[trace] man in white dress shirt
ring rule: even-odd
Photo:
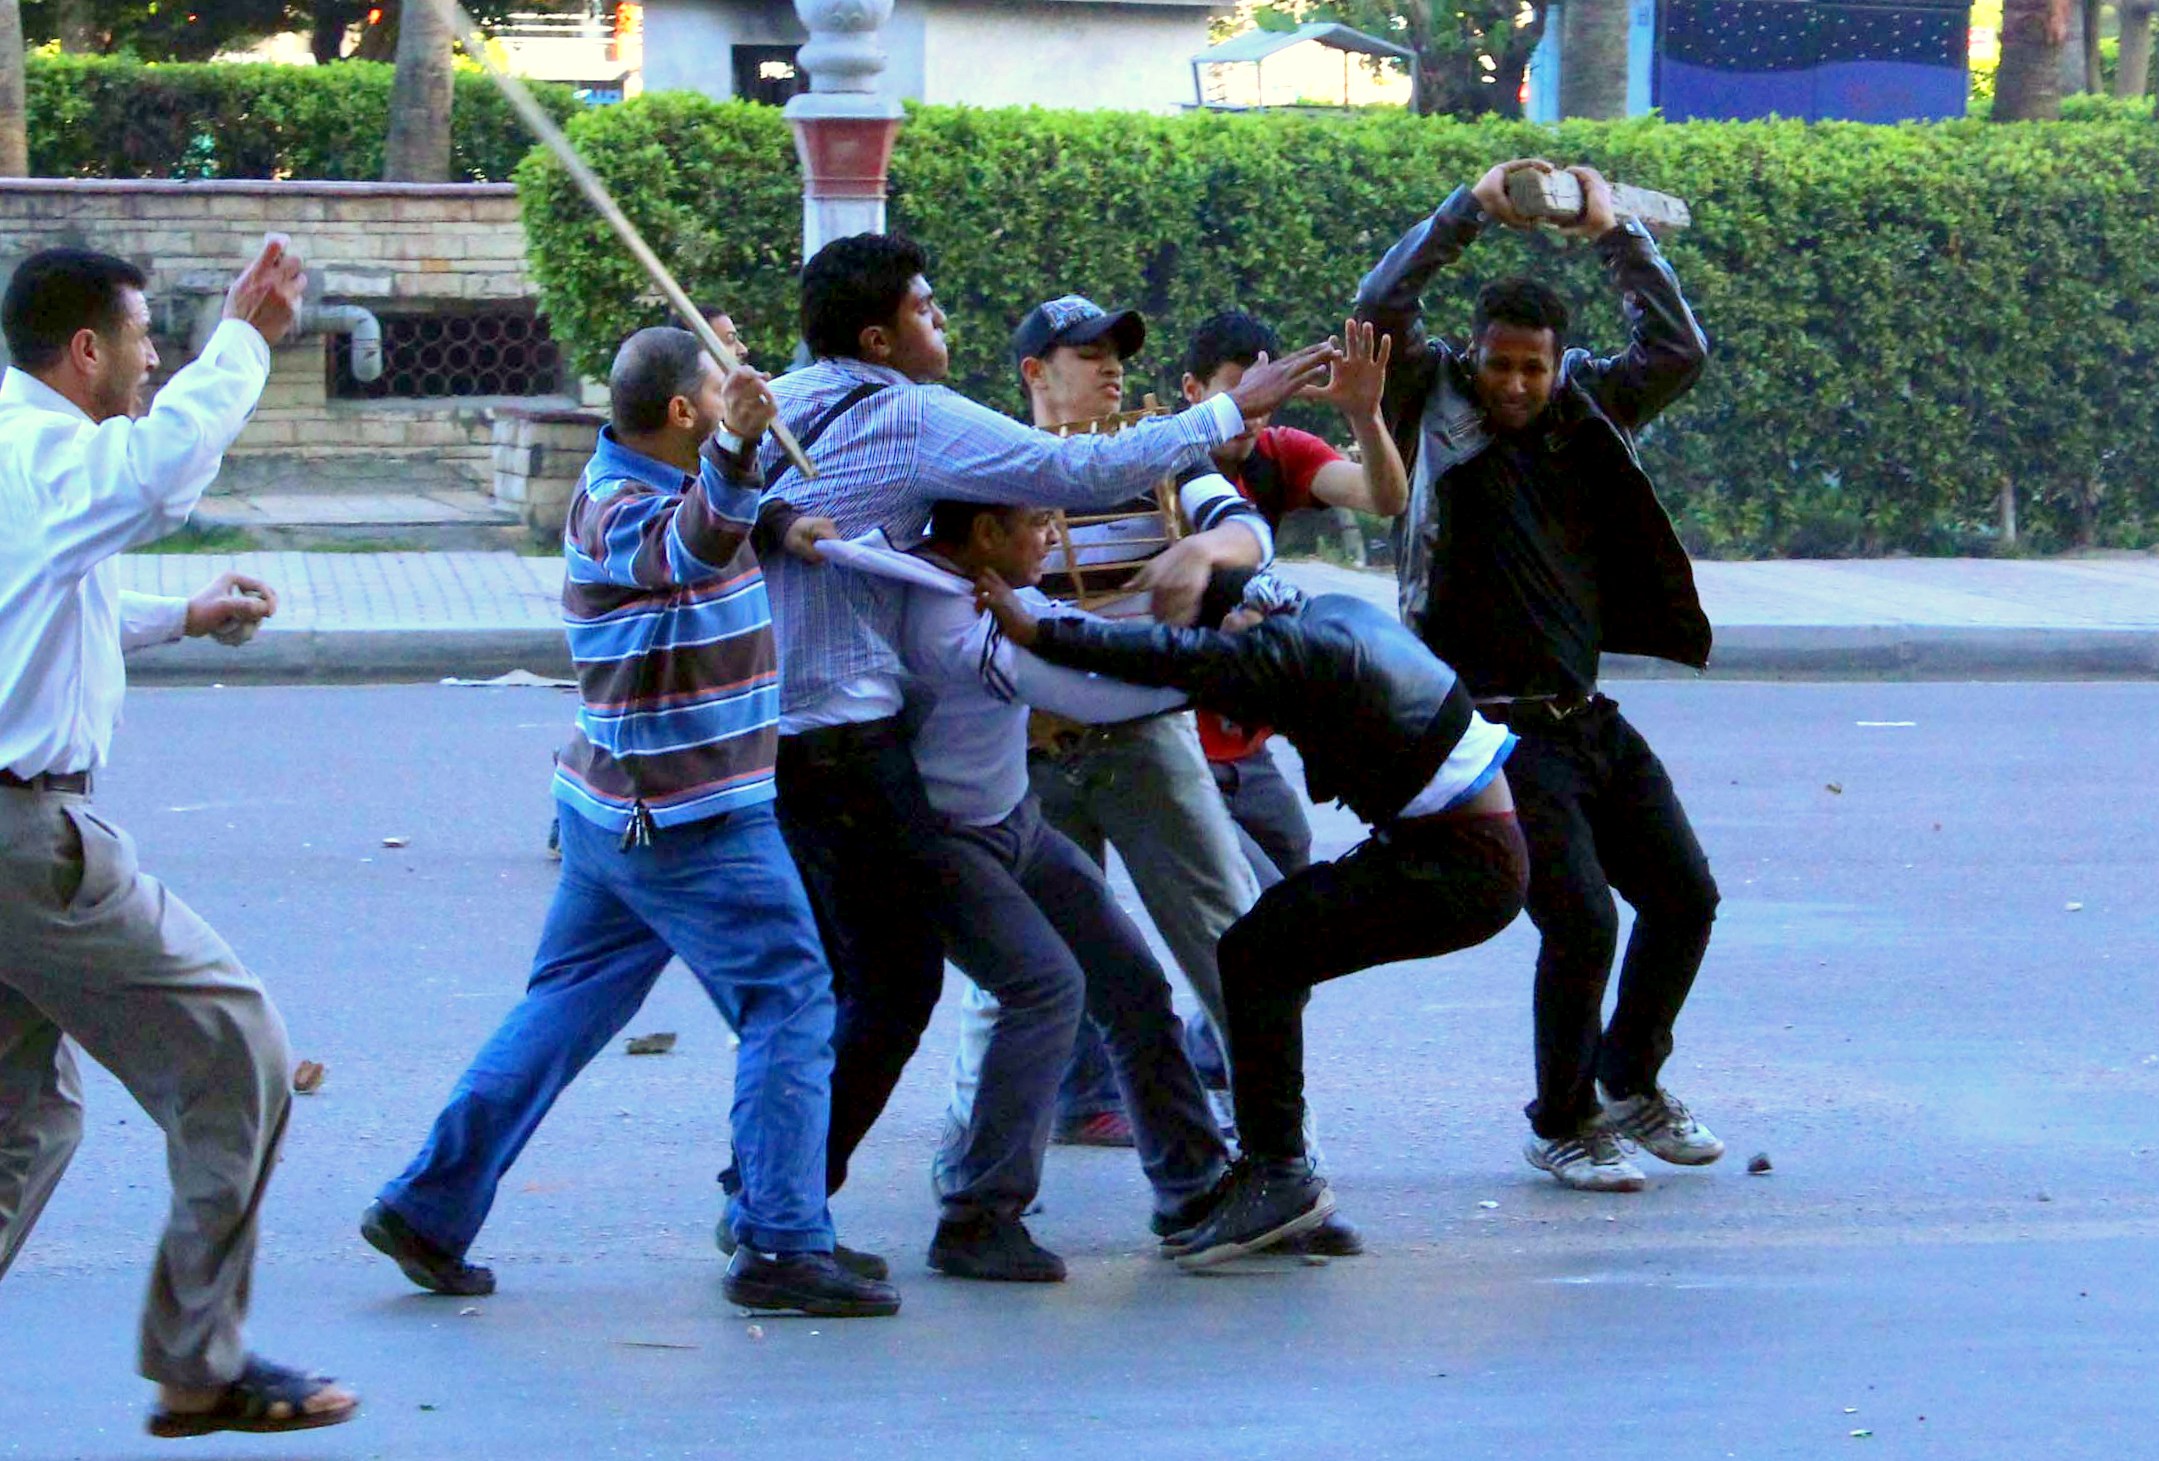
[[[274,235],[229,291],[222,321],[199,359],[177,372],[145,410],[144,389],[156,362],[142,272],[124,260],[78,248],[41,251],[18,266],[0,308],[12,366],[0,381],[0,1276],[12,1263],[80,1141],[83,1118],[73,1044],[114,1073],[166,1133],[174,1196],[140,1331],[140,1371],[160,1387],[149,1429],[161,1436],[312,1428],[350,1419],[358,1398],[326,1379],[250,1356],[242,1342],[260,1201],[284,1131],[289,1102],[289,1055],[282,1021],[259,983],[199,916],[139,867],[133,842],[92,808],[90,786],[105,759],[125,689],[123,651],[201,634],[236,638],[276,608],[266,585],[228,573],[190,600],[121,593],[113,557],[182,526],[252,412],[268,377],[271,345],[289,330],[306,282],[298,257]]]

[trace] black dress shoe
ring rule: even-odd
[[[419,1233],[396,1211],[377,1200],[364,1211],[360,1226],[361,1235],[372,1247],[392,1258],[415,1285],[437,1294],[459,1296],[482,1296],[495,1293],[496,1281],[490,1268],[468,1264]]]
[[[747,1309],[828,1318],[884,1317],[898,1313],[901,1297],[891,1284],[862,1278],[840,1267],[828,1253],[766,1254],[741,1247],[730,1260],[722,1286],[727,1299]]]
[[[879,1282],[889,1280],[889,1263],[881,1256],[852,1249],[836,1243],[832,1255],[835,1261],[841,1268],[858,1277]],[[739,1246],[724,1215],[715,1228],[715,1243],[722,1254],[732,1258]]]
[[[1171,1239],[1178,1265],[1191,1270],[1208,1267],[1267,1248],[1320,1226],[1333,1209],[1333,1199],[1325,1181],[1306,1159],[1260,1160],[1240,1157],[1227,1191],[1211,1213],[1196,1227]]]
[[[940,1221],[926,1260],[932,1270],[954,1277],[991,1281],[1045,1283],[1062,1282],[1067,1275],[1064,1260],[1035,1242],[1022,1221],[982,1217],[963,1221]]]

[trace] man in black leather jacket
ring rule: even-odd
[[[1302,1010],[1313,985],[1375,965],[1442,954],[1484,942],[1520,912],[1527,875],[1526,853],[1502,766],[1516,738],[1478,715],[1453,670],[1385,612],[1347,594],[1305,598],[1262,573],[1222,569],[1213,576],[1195,629],[1034,616],[1001,582],[986,576],[980,596],[1011,641],[1048,661],[1138,684],[1182,688],[1196,704],[1242,724],[1268,724],[1298,747],[1313,802],[1339,800],[1374,828],[1372,837],[1335,862],[1319,862],[1275,885],[1223,936],[1218,949],[1242,1156],[1205,1219],[1165,1241],[1185,1267],[1205,1267],[1298,1234],[1323,1222],[1335,1204],[1304,1147]]]
[[[1563,232],[1593,242],[1620,296],[1632,335],[1626,350],[1607,359],[1565,347],[1566,307],[1547,287],[1522,279],[1489,285],[1479,297],[1470,347],[1462,352],[1424,334],[1419,298],[1438,271],[1452,264],[1490,222],[1531,228],[1507,201],[1506,175],[1544,162],[1520,161],[1493,167],[1473,189],[1460,189],[1397,244],[1360,285],[1356,315],[1394,336],[1396,365],[1383,411],[1413,476],[1398,558],[1403,622],[1457,669],[1481,711],[1522,737],[1508,768],[1532,862],[1527,909],[1541,936],[1534,1001],[1537,1081],[1527,1159],[1577,1190],[1636,1191],[1646,1184],[1619,1137],[1686,1166],[1716,1161],[1724,1146],[1657,1082],[1678,1016],[1706,950],[1719,894],[1664,767],[1595,684],[1602,651],[1654,656],[1702,668],[1712,641],[1686,556],[1635,453],[1635,435],[1699,377],[1708,347],[1673,274],[1638,221],[1618,223],[1604,179],[1583,167],[1584,217]],[[1600,1018],[1618,934],[1615,889],[1637,912],[1610,1025]]]

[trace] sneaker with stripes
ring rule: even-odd
[[[1647,1187],[1645,1173],[1628,1160],[1616,1135],[1601,1124],[1592,1122],[1566,1137],[1546,1138],[1532,1132],[1525,1146],[1525,1157],[1531,1165],[1550,1174],[1564,1186],[1580,1191],[1603,1192],[1638,1192]]]
[[[1689,1112],[1685,1104],[1660,1087],[1645,1094],[1614,1101],[1605,1108],[1605,1121],[1616,1133],[1666,1162],[1687,1166],[1702,1166],[1715,1162],[1724,1152],[1725,1144]]]

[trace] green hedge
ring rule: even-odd
[[[2035,125],[1567,124],[1555,129],[1378,114],[1348,118],[1200,114],[1176,117],[924,108],[911,112],[894,160],[891,223],[925,241],[953,328],[955,386],[1004,407],[1019,404],[1005,347],[1011,325],[1039,297],[1071,289],[1147,311],[1154,337],[1140,365],[1171,386],[1179,341],[1208,312],[1244,306],[1302,339],[1338,326],[1361,274],[1404,229],[1492,159],[1529,152],[1582,161],[1689,199],[1696,221],[1668,250],[1715,346],[1703,382],[1647,435],[1643,452],[1692,548],[1717,555],[1986,551],[1996,542],[2000,488],[2013,483],[2026,547],[2159,543],[2159,228],[2148,181],[2159,174],[2159,131],[2146,118]],[[801,224],[797,169],[782,119],[766,108],[665,94],[579,116],[573,133],[695,292],[726,301],[766,362],[783,358],[794,335],[792,274]],[[619,335],[654,316],[644,283],[550,160],[536,153],[518,170],[534,268],[555,326],[584,370],[600,373]],[[1427,298],[1436,325],[1459,333],[1479,282],[1525,269],[1551,276],[1578,306],[1583,339],[1607,347],[1623,338],[1619,311],[1588,251],[1541,235],[1490,237]]]
[[[325,67],[248,64],[146,64],[115,58],[31,55],[26,70],[29,158],[34,175],[139,178],[292,178],[375,180],[381,178],[393,67],[385,63],[347,62]],[[533,141],[483,74],[459,73],[453,110],[453,166],[460,180],[506,180]],[[560,118],[580,108],[564,86],[542,85],[534,88]]]

